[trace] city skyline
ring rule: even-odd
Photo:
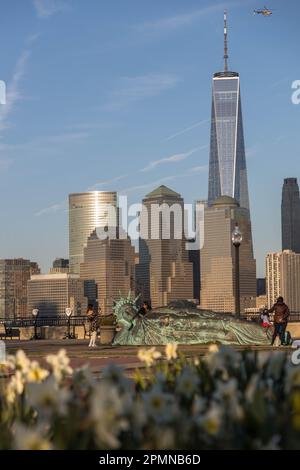
[[[67,197],[69,193],[95,189],[114,191],[129,195],[133,202],[140,202],[143,196],[164,181],[191,203],[207,195],[210,94],[210,75],[222,65],[222,30],[223,10],[227,7],[230,20],[230,68],[239,71],[243,85],[243,114],[246,130],[246,147],[254,239],[255,256],[258,262],[258,276],[264,272],[264,258],[267,252],[279,250],[281,245],[280,214],[281,184],[285,177],[299,177],[295,163],[300,148],[296,138],[299,108],[291,103],[291,84],[297,77],[297,2],[287,11],[275,0],[271,6],[281,13],[269,18],[253,17],[251,0],[239,7],[235,2],[186,2],[184,8],[179,0],[162,5],[156,1],[149,6],[139,6],[137,2],[125,7],[120,4],[116,15],[114,6],[84,8],[80,2],[55,2],[63,8],[50,9],[51,2],[35,2],[41,6],[34,11],[34,2],[28,1],[18,7],[20,15],[16,18],[14,2],[3,7],[6,23],[0,34],[3,43],[1,77],[8,85],[8,103],[0,107],[1,132],[0,161],[2,231],[0,258],[34,258],[46,272],[55,256],[68,257]],[[20,25],[13,39],[9,30],[10,24]],[[78,25],[88,34],[78,36]]]

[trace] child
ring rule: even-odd
[[[267,309],[265,309],[262,314],[261,316],[262,326],[267,329],[271,326],[270,317]]]

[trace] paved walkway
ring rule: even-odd
[[[67,353],[71,360],[71,364],[73,368],[82,366],[87,364],[95,374],[99,373],[109,364],[115,364],[120,366],[126,370],[127,374],[133,373],[136,368],[143,367],[143,364],[137,359],[137,352],[139,347],[133,346],[118,346],[102,345],[94,349],[88,348],[88,340],[48,340],[26,341],[14,341],[8,340],[6,343],[7,352],[12,355],[19,349],[24,350],[29,357],[43,362],[46,355],[56,353],[62,348],[66,349]],[[201,356],[207,352],[209,346],[203,345],[180,345],[178,350],[183,352],[187,356],[192,357]],[[241,346],[235,346],[236,350],[274,351],[279,349],[265,346],[251,346],[247,347]],[[163,351],[164,347],[159,345],[158,349]],[[286,350],[290,353],[290,348],[278,348]]]

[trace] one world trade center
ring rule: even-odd
[[[240,81],[239,74],[228,70],[227,26],[227,15],[225,11],[224,16],[224,71],[215,73],[213,77],[212,88],[211,134],[210,139],[210,150],[208,204],[211,205],[216,198],[225,195],[230,196],[236,199],[239,203],[241,207],[249,210],[249,200],[244,140],[241,102],[240,93]]]

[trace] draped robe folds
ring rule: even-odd
[[[115,336],[113,344],[118,345],[163,345],[171,343],[184,344],[201,344],[218,343],[228,345],[270,345],[272,334],[271,329],[265,330],[260,324],[242,319],[230,314],[215,313],[210,311],[200,310],[196,308],[186,308],[162,307],[151,311],[143,316],[137,315],[123,322],[119,322],[121,329]]]

